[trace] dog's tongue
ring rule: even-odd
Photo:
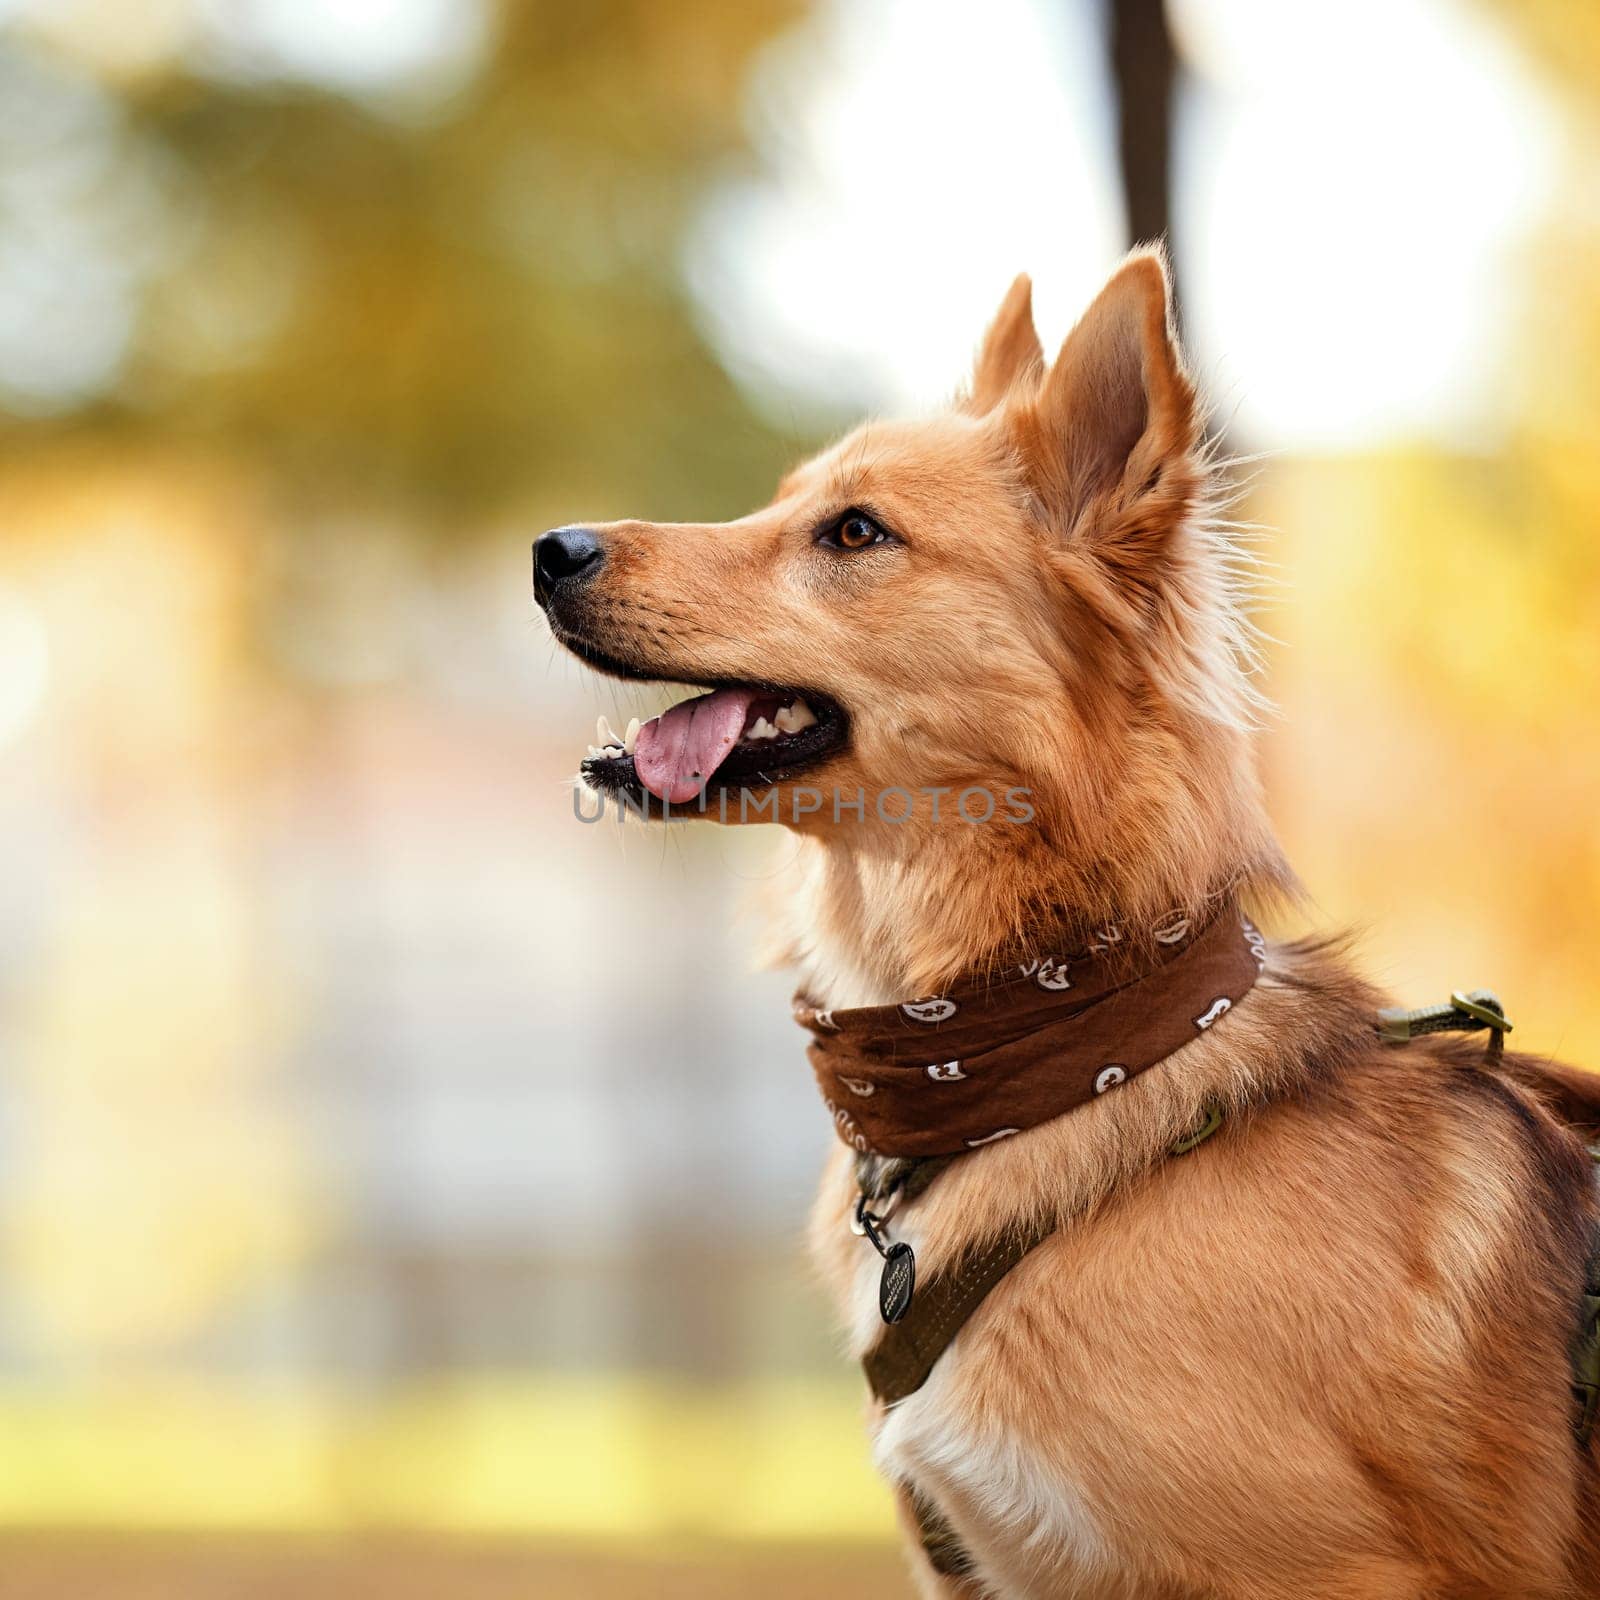
[[[657,797],[676,805],[698,796],[718,766],[741,737],[756,691],[745,688],[725,688],[678,704],[640,728],[634,752],[635,771],[642,785]]]

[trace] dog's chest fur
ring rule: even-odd
[[[1018,1438],[983,1422],[983,1405],[971,1393],[972,1362],[959,1342],[944,1353],[924,1387],[891,1407],[873,1404],[869,1426],[875,1467],[891,1484],[925,1496],[955,1528],[981,1579],[995,1592],[1028,1600],[1063,1593],[1115,1596],[1132,1592],[1117,1578],[1118,1559],[1103,1534],[1090,1494],[1058,1449],[1049,1461]],[[845,1250],[830,1249],[822,1238],[813,1242],[840,1301],[852,1356],[859,1358],[878,1339],[883,1327],[879,1311],[880,1260],[863,1239],[850,1235],[842,1219],[843,1206],[853,1200],[853,1185],[836,1169],[825,1182],[824,1195],[840,1191],[840,1232],[849,1241]],[[922,1262],[931,1267],[926,1229],[915,1216],[891,1228],[894,1239],[910,1244]]]

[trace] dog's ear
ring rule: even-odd
[[[1168,537],[1189,509],[1200,477],[1193,456],[1199,432],[1194,386],[1185,372],[1172,329],[1168,278],[1160,252],[1148,248],[1132,254],[1114,274],[1069,335],[1036,397],[1013,404],[1010,421],[1032,486],[1051,522],[1062,536],[1084,539],[1108,565],[1148,583],[1150,562],[1159,558]]]
[[[1015,278],[984,338],[976,360],[969,390],[962,408],[980,416],[991,411],[1019,384],[1036,378],[1044,371],[1043,351],[1033,322],[1031,278],[1025,273]]]

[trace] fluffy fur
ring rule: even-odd
[[[919,1393],[868,1418],[883,1472],[937,1505],[976,1561],[970,1580],[942,1579],[909,1547],[924,1596],[1375,1597],[1577,1596],[1600,1593],[1600,1521],[1593,1456],[1571,1434],[1568,1349],[1597,1212],[1589,1161],[1570,1125],[1597,1126],[1600,1097],[1584,1074],[1515,1055],[1490,1071],[1478,1042],[1378,1046],[1371,1018],[1381,1002],[1335,943],[1274,945],[1264,978],[1222,1025],[1092,1106],[966,1157],[894,1217],[926,1272],[1026,1218],[1049,1217],[1057,1230],[993,1291]],[[1232,887],[1258,912],[1295,892],[1266,818],[1250,742],[1257,707],[1240,585],[1248,568],[1222,520],[1193,390],[1172,335],[1163,262],[1148,250],[1125,261],[1046,368],[1020,278],[983,343],[968,392],[946,414],[918,423],[871,423],[789,475],[771,505],[729,526],[615,524],[601,530],[605,567],[554,622],[567,643],[644,676],[814,685],[848,711],[850,744],[803,781],[828,788],[1028,788],[1037,814],[1030,826],[964,826],[921,801],[906,824],[809,816],[783,946],[818,1003],[841,1007],[934,992],[957,977],[1074,942],[1108,917],[1138,929]],[[858,1356],[875,1335],[876,1258],[845,1227],[854,1183],[842,1148],[826,1172],[810,1239]],[[823,547],[815,530],[850,506],[869,511],[898,537],[853,555]],[[1224,1130],[1181,1161],[1164,1154],[1214,1097],[1229,1107]]]

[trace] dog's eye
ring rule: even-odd
[[[864,513],[852,510],[821,535],[819,542],[834,548],[846,551],[857,551],[888,541],[892,536]]]

